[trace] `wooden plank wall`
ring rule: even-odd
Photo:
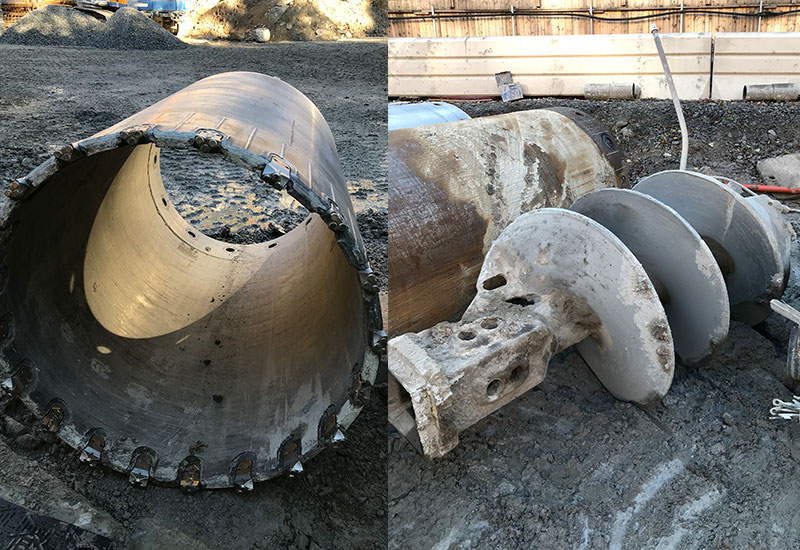
[[[793,82],[800,85],[800,33],[762,33],[758,34],[740,33],[719,33],[714,36],[714,55],[712,99],[742,99],[742,90],[745,85]]]
[[[489,37],[422,39],[389,39],[389,96],[413,97],[494,96],[500,95],[493,74],[511,70],[515,81],[520,83],[524,94],[530,96],[582,96],[586,83],[636,83],[641,90],[641,98],[670,98],[663,75],[663,71],[651,34],[634,35],[601,35]],[[708,98],[710,93],[712,39],[710,34],[662,35],[662,40],[680,97],[684,99]]]
[[[656,23],[662,33],[693,32],[756,32],[759,28],[758,18],[700,14],[663,15],[664,9],[680,9],[681,0],[389,0],[389,37],[443,37],[536,35],[611,34],[647,33],[651,23]],[[737,14],[758,13],[760,2],[752,0],[686,0],[683,7],[728,12]],[[760,32],[789,32],[800,31],[800,13],[778,17],[765,17],[761,19]],[[434,22],[432,18],[405,20],[409,17],[430,14],[432,8],[436,14],[447,16],[469,12],[503,11],[505,15],[501,17],[479,17],[460,16],[456,19],[439,19]],[[663,14],[658,18],[633,21],[590,21],[586,18],[568,17],[562,12],[571,12],[588,15],[590,6],[594,15],[607,19],[621,19],[646,15]],[[786,12],[800,9],[800,0],[785,0],[766,4],[763,9],[774,12]],[[542,17],[516,16],[511,20],[510,11],[512,4],[515,10],[534,10],[538,13],[549,13],[555,16]]]

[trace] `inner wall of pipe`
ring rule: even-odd
[[[169,200],[161,180],[158,148],[151,144],[117,149],[82,159],[62,169],[15,212],[7,263],[14,266],[6,292],[13,321],[13,347],[6,355],[36,365],[59,365],[59,368],[37,369],[31,398],[40,405],[58,397],[69,409],[62,435],[77,446],[88,431],[101,426],[112,440],[107,457],[116,468],[126,470],[134,448],[144,445],[157,451],[162,478],[174,479],[174,470],[200,440],[206,450],[207,476],[228,474],[226,456],[214,456],[214,449],[234,459],[236,452],[253,449],[260,460],[255,473],[268,467],[286,436],[296,432],[306,450],[317,444],[317,427],[302,419],[321,418],[331,403],[338,408],[347,400],[352,371],[363,363],[363,316],[358,278],[320,217],[314,214],[287,235],[262,244],[236,245],[217,241],[198,232],[182,218]],[[127,433],[140,432],[143,425],[153,429],[135,441],[125,441]],[[262,427],[252,428],[257,418]]]

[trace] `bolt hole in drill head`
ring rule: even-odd
[[[498,326],[498,319],[496,318],[485,318],[481,323],[481,327],[487,330],[492,330],[497,328]]]
[[[229,487],[231,460],[248,448],[257,452],[254,476],[261,481],[282,473],[276,463],[277,450],[287,435],[296,434],[298,448],[313,456],[326,444],[318,440],[316,426],[330,404],[346,408],[353,363],[364,364],[372,332],[358,275],[364,250],[354,222],[347,227],[353,245],[341,244],[318,213],[297,216],[303,227],[283,226],[285,233],[271,239],[282,245],[270,249],[267,242],[225,243],[202,232],[224,218],[213,206],[230,207],[225,197],[240,194],[224,165],[247,162],[257,179],[270,151],[281,151],[281,142],[309,190],[303,198],[311,207],[334,195],[344,218],[356,220],[331,132],[314,104],[285,82],[251,72],[212,76],[81,143],[89,153],[69,164],[61,164],[26,200],[9,203],[7,218],[22,229],[3,241],[0,254],[11,268],[7,290],[13,318],[14,354],[29,359],[38,372],[28,401],[41,418],[53,396],[64,397],[68,413],[57,433],[78,451],[89,428],[103,428],[108,435],[108,466],[128,474],[135,447],[148,447],[159,457],[152,479],[175,484],[183,460],[196,441],[203,441],[201,479],[203,488]],[[230,137],[221,142],[225,152],[205,154],[179,149],[198,129],[217,126]],[[120,143],[116,138],[124,128],[149,124],[153,142]],[[201,187],[217,194],[217,170],[229,188],[205,203]],[[168,168],[170,151],[179,151],[185,161]],[[162,182],[162,168],[167,177],[187,178],[186,185]],[[262,183],[265,198],[277,194]],[[3,360],[12,361],[9,349],[2,349]],[[209,364],[198,379],[198,365]],[[225,396],[219,404],[212,396]]]
[[[465,341],[467,341],[472,340],[476,338],[476,334],[474,331],[470,330],[466,330],[459,332],[458,337],[458,338]]]
[[[524,381],[528,377],[529,369],[527,365],[518,365],[513,368],[510,375],[509,380],[512,384],[518,384]]]
[[[482,285],[485,290],[494,290],[508,284],[506,279],[503,275],[499,274],[485,280]]]
[[[535,305],[536,301],[534,295],[526,295],[522,296],[519,296],[507,299],[506,302],[507,303],[519,306],[524,307]]]
[[[490,398],[497,398],[502,390],[502,383],[499,379],[495,379],[490,382],[487,386],[487,396]]]

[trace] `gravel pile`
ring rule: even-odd
[[[100,38],[99,47],[107,49],[128,50],[167,50],[185,48],[186,44],[142,13],[132,8],[123,8],[115,12],[105,24],[104,32]]]
[[[49,5],[29,13],[0,36],[0,44],[10,44],[40,46],[85,47],[125,50],[166,50],[183,48],[188,46],[143,14],[132,8],[123,8],[118,11],[107,21],[102,21],[77,10],[62,6]]]
[[[101,21],[76,10],[61,6],[49,5],[33,11],[18,21],[0,36],[0,43],[9,44],[47,46],[95,46],[98,35],[102,33],[104,25]]]

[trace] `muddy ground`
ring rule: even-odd
[[[197,45],[178,51],[123,52],[92,49],[61,49],[45,47],[0,46],[0,182],[26,174],[62,144],[91,135],[207,75],[232,70],[256,71],[278,76],[301,90],[319,107],[333,131],[372,262],[385,287],[386,257],[386,43],[368,42],[243,45]],[[129,486],[124,476],[102,468],[91,469],[78,463],[76,452],[52,440],[28,433],[24,412],[12,403],[0,427],[0,497],[114,537],[117,548],[161,549],[330,548],[365,549],[386,547],[385,386],[379,386],[342,445],[322,453],[306,464],[306,473],[298,479],[281,478],[258,484],[253,493],[242,495],[229,490],[203,491],[190,497],[173,488],[153,486],[141,491]],[[210,159],[196,159],[194,172],[171,157],[164,162],[165,183],[178,208],[205,231],[227,231],[247,241],[277,206],[292,206],[273,199],[264,209],[245,216],[235,207],[215,216],[203,215],[198,206],[227,203],[260,208],[264,190],[248,187],[253,181],[236,179],[236,172],[225,172],[221,186],[214,182],[219,169]]]
[[[472,548],[545,549],[763,549],[800,547],[800,425],[768,419],[772,398],[793,395],[777,378],[785,362],[789,323],[774,315],[755,328],[733,322],[726,350],[702,369],[677,366],[672,388],[660,406],[648,411],[615,400],[599,383],[577,353],[567,351],[552,360],[547,377],[541,385],[461,434],[461,444],[444,459],[426,462],[392,429],[389,438],[389,548],[451,550]],[[691,135],[689,167],[732,177],[744,183],[758,183],[757,159],[800,150],[800,108],[795,104],[683,103]],[[526,100],[514,103],[459,103],[472,117],[553,105],[578,107],[598,118],[619,135],[633,181],[656,171],[678,167],[681,137],[670,101],[592,102],[573,100]],[[794,270],[784,300],[800,308],[800,250],[795,242],[793,253]],[[797,232],[800,228],[800,216],[788,216]]]

